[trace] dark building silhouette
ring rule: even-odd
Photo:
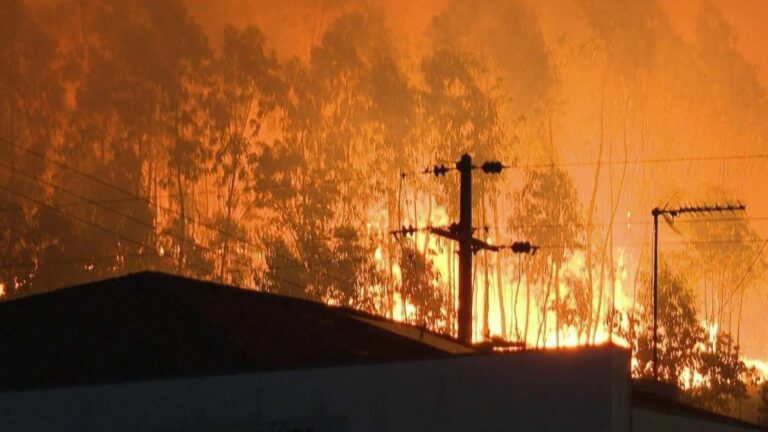
[[[697,430],[757,430],[753,425],[685,406],[647,386],[631,385],[628,352],[613,346],[553,351],[528,351],[505,354],[468,347],[451,338],[349,309],[156,273],[141,273],[2,303],[0,311],[0,431],[70,431],[93,430],[126,431],[220,431],[585,430],[596,431]]]

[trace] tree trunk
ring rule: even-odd
[[[544,298],[542,302],[540,322],[539,323],[539,327],[537,331],[536,344],[537,348],[539,345],[540,338],[544,338],[542,345],[546,347],[546,339],[545,335],[548,313],[548,307],[547,309],[548,299],[550,294],[553,277],[553,273],[551,267],[548,262],[549,272],[549,277],[546,283],[546,289]]]
[[[742,319],[743,307],[743,303],[746,289],[742,287],[740,295],[739,308],[737,325],[737,329],[736,346],[740,346],[740,334]]]
[[[562,308],[560,294],[560,280],[559,276],[560,266],[557,262],[554,265],[554,274],[555,296],[555,329],[556,347],[560,348],[560,340],[561,320],[560,313]]]
[[[431,224],[431,219],[433,208],[432,200],[431,196],[428,196],[428,203],[427,216],[425,221],[425,225],[430,226]],[[428,256],[429,244],[430,234],[429,230],[424,232],[423,254],[425,258]]]
[[[604,116],[605,96],[607,81],[607,69],[604,76],[603,82],[600,106],[600,118],[598,155],[594,178],[592,191],[587,212],[587,221],[586,262],[589,296],[590,300],[589,304],[590,308],[590,328],[594,323],[595,319],[600,319],[595,317],[591,314],[593,295],[593,265],[594,267],[592,252],[593,220],[596,204],[602,162],[602,158],[604,143]]]
[[[524,327],[524,336],[523,336],[527,346],[529,326],[530,310],[531,297],[530,286],[530,281],[527,281],[526,286],[526,311]],[[519,289],[520,278],[518,281],[518,291]]]
[[[604,253],[601,262],[598,289],[597,307],[594,322],[591,340],[592,345],[596,344],[596,337],[598,329],[601,324],[601,318],[603,298],[604,293],[605,273],[605,268],[606,258]]]
[[[184,257],[184,244],[186,241],[186,224],[185,203],[181,172],[179,167],[177,170],[177,191],[179,195],[179,206],[180,210],[179,214],[180,220],[180,229],[179,252],[177,267],[177,274],[181,275],[182,273]]]
[[[503,280],[501,260],[501,254],[497,252],[496,255],[496,279],[497,297],[500,320],[501,332],[500,336],[505,339],[508,337],[506,322],[506,317],[504,301],[503,288],[502,284]],[[497,245],[502,243],[499,226],[498,207],[498,203],[494,203],[493,209],[493,213],[495,229],[495,241]]]
[[[224,275],[228,257],[229,235],[229,231],[232,221],[232,216],[234,204],[234,188],[237,175],[237,162],[234,162],[233,172],[229,183],[227,201],[226,220],[225,231],[219,276],[219,281],[224,282]]]
[[[519,296],[520,289],[522,278],[522,258],[520,255],[518,258],[518,274],[517,281],[512,300],[512,316],[514,328],[514,336],[519,339],[520,334],[519,329],[519,321],[517,317],[517,307]],[[527,315],[526,318],[526,333],[521,340],[526,341],[527,335]],[[527,314],[527,307],[526,309],[526,316]]]

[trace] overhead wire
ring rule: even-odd
[[[85,223],[86,220],[63,212],[52,206],[33,199],[21,193],[2,187],[6,191],[27,199],[55,210],[66,217],[70,217]],[[104,209],[146,227],[154,230],[156,226],[126,214],[107,207],[101,206]],[[39,182],[76,197],[87,200],[87,198],[54,184],[27,174],[28,178]],[[340,282],[349,282],[338,276],[331,273],[308,266],[313,271]],[[186,239],[193,247],[198,248],[210,253],[217,253],[209,247],[200,244],[191,239]],[[184,241],[185,238],[167,232],[159,234],[168,236],[178,241]],[[154,251],[153,247],[128,238],[125,240],[131,242]],[[97,224],[88,222],[88,225],[97,226],[113,234],[120,235],[116,231],[108,229]],[[248,269],[252,269],[252,264],[241,260],[234,260]],[[294,259],[285,255],[272,252],[276,255],[284,259]],[[209,270],[198,266],[197,269],[206,272]],[[8,168],[6,164],[0,162],[0,167]]]
[[[735,294],[744,283],[751,272],[759,260],[765,249],[768,244],[768,239],[765,239],[762,243],[762,245],[756,254],[748,267],[737,284],[731,291],[727,299],[721,302],[720,309],[722,310],[732,299]]]
[[[566,167],[586,167],[598,165],[622,165],[626,164],[639,165],[653,164],[674,163],[699,162],[710,162],[736,160],[768,159],[768,153],[756,153],[754,154],[728,155],[687,156],[683,157],[653,158],[647,159],[632,159],[599,161],[581,161],[552,163],[530,164],[518,165],[517,168],[526,168],[530,169],[537,168]]]
[[[73,172],[83,177],[101,185],[120,192],[132,198],[101,201],[93,200],[80,196],[87,204],[98,206],[107,211],[119,214],[137,223],[146,224],[146,222],[138,220],[108,207],[103,204],[136,201],[142,201],[166,211],[171,212],[180,216],[178,211],[160,206],[156,201],[152,202],[149,197],[143,197],[125,189],[104,181],[96,177],[13,141],[0,137],[0,141],[62,168]],[[760,159],[768,158],[768,154],[754,154],[748,155],[713,156],[674,158],[640,159],[617,161],[604,161],[599,163],[607,165],[630,163],[635,164],[698,161]],[[260,247],[249,240],[230,233],[189,216],[184,216],[187,220],[214,231],[230,239],[252,246]],[[531,164],[518,166],[518,168],[535,168],[540,167],[593,165],[598,162],[568,162],[555,164]],[[710,244],[743,243],[743,241],[721,240],[719,241],[687,242],[671,242],[662,244]],[[253,187],[248,189],[253,190],[286,187],[295,187],[295,185],[288,183]],[[361,177],[346,179],[333,179],[323,180],[315,183],[332,183],[342,181],[360,181]],[[724,218],[719,220],[723,221],[742,220],[764,220],[768,217],[755,217],[753,218]],[[317,272],[338,281],[348,283],[348,281],[326,272]],[[647,224],[651,222],[616,222],[615,225],[632,224]],[[570,245],[543,245],[542,248],[565,247]],[[411,174],[410,172],[401,172],[401,181]],[[210,252],[216,252],[202,245],[194,244]],[[547,227],[547,225],[528,225],[524,227]],[[564,226],[567,224],[553,224],[548,227]],[[682,223],[697,222],[699,220],[686,220]],[[701,220],[702,221],[718,222],[718,219]],[[60,188],[58,186],[48,183],[49,187]],[[18,211],[14,209],[4,209],[0,211]],[[76,203],[69,203],[65,206],[79,205]],[[362,179],[369,179],[373,176],[367,176]],[[355,238],[358,236],[349,236],[346,238]],[[177,196],[172,193],[167,196]],[[633,246],[627,244],[618,246]],[[1,164],[8,168],[7,164]],[[18,173],[22,173],[14,169]]]
[[[527,169],[550,168],[558,167],[562,168],[573,167],[588,167],[600,165],[606,166],[619,165],[650,165],[672,163],[703,162],[710,162],[740,160],[747,160],[768,159],[768,153],[754,153],[752,154],[716,155],[694,156],[669,157],[665,158],[645,158],[614,160],[600,161],[582,161],[547,163],[533,163],[505,165],[505,168],[514,169]],[[415,170],[403,171],[404,175],[408,177],[427,174],[433,174],[433,169],[428,167],[423,170]]]
[[[160,205],[157,200],[153,202],[149,197],[144,197],[124,188],[112,184],[63,162],[58,161],[43,154],[6,138],[0,136],[0,142],[19,149],[38,158],[97,183],[102,186],[106,187],[131,197],[131,199],[144,202],[150,206],[154,206],[165,212],[173,214],[178,217],[182,216],[180,211],[164,206]],[[241,237],[193,217],[189,215],[184,215],[185,221],[189,221],[212,231],[214,231],[231,239],[247,244],[253,247],[259,247],[246,239]],[[357,182],[371,179],[375,175],[369,175],[365,176],[358,176],[342,179],[330,179],[316,180],[309,183],[313,184],[327,184],[343,182]],[[250,188],[252,190],[291,187],[296,186],[287,182],[286,184],[267,185]],[[181,196],[178,194],[169,194],[169,196]],[[91,204],[97,202],[90,200]]]
[[[68,190],[51,182],[32,176],[0,161],[0,167],[10,170],[31,180],[39,182],[62,192],[83,200],[88,204],[95,205],[105,210],[152,229],[156,229],[154,225],[106,206],[101,203],[74,192]],[[100,184],[131,196],[152,206],[153,203],[142,197],[137,196],[131,192],[103,181],[70,166],[53,160],[39,153],[21,146],[17,146],[23,149],[30,150],[32,154],[82,176],[95,181]],[[340,283],[352,283],[335,274],[307,265],[308,269]],[[251,241],[233,235],[215,227],[206,226],[229,238],[257,248],[262,248]],[[160,233],[175,239],[191,243],[193,247],[197,247],[210,253],[217,252],[190,239],[182,238],[171,233]],[[272,251],[271,253],[281,258],[290,260],[296,258],[286,256]],[[355,236],[331,236],[325,238],[358,238]],[[190,222],[206,225],[189,217]],[[251,263],[241,262],[244,266],[251,267]],[[328,262],[328,264],[342,263],[340,261]],[[17,195],[24,197],[21,193],[11,192]],[[359,176],[349,181],[360,180]],[[0,138],[4,142],[8,143],[8,140]]]
[[[56,184],[24,172],[0,161],[0,167],[9,170],[26,178],[52,188],[61,192],[83,200],[104,210],[155,231],[156,229],[155,225],[130,215],[94,201],[80,194],[66,189]],[[156,253],[153,247],[144,243],[125,236],[115,231],[83,218],[67,213],[60,209],[52,205],[1,185],[0,186],[7,192],[48,208],[66,217],[76,220],[80,222],[106,231],[140,247],[144,247]],[[214,254],[215,251],[188,238],[179,236],[168,232],[161,232],[156,234],[158,234],[173,238],[178,241],[189,244],[194,248],[198,248]],[[206,273],[209,270],[198,266],[191,266]],[[241,264],[251,267],[248,263],[243,262]]]
[[[148,251],[157,255],[162,258],[153,248],[140,241],[130,237],[91,221],[65,212],[43,201],[31,197],[0,184],[0,189],[10,194],[32,202],[39,206],[44,207],[65,217],[71,219],[80,223],[97,229],[119,238],[128,243],[130,243],[141,248],[147,248]]]

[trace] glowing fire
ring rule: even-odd
[[[760,382],[768,382],[768,362],[749,358],[744,358],[744,361],[747,366],[756,370],[759,376]]]
[[[528,287],[528,282],[513,265],[499,269],[494,265],[485,281],[485,272],[475,268],[473,319],[473,340],[478,343],[489,337],[496,337],[525,342],[528,346],[545,348],[572,347],[610,342],[622,346],[628,346],[628,342],[609,328],[609,314],[613,313],[616,325],[626,330],[628,323],[617,318],[634,306],[633,296],[625,290],[628,274],[626,250],[618,247],[614,267],[615,280],[612,289],[599,290],[598,280],[593,281],[592,311],[600,311],[600,315],[593,317],[594,327],[590,332],[571,324],[567,325],[560,324],[559,332],[556,328],[556,314],[550,309],[555,295],[549,295],[547,311],[542,312],[540,299],[536,297],[540,287]],[[458,306],[458,289],[449,285],[457,280],[458,262],[454,247],[440,237],[419,231],[409,239],[422,250],[428,251],[427,257],[444,285],[448,285],[447,292],[452,293],[453,311]],[[430,218],[412,216],[404,221],[403,225],[424,226],[443,226],[449,224],[451,220],[444,209],[434,203],[418,202],[417,210],[429,208]],[[562,275],[585,280],[586,269],[584,253],[577,251],[569,257],[560,270]],[[413,322],[417,307],[409,302],[404,303],[401,293],[395,293],[390,315],[394,320]],[[572,293],[566,277],[561,277],[558,285],[560,298],[566,298]],[[391,274],[396,284],[402,285],[402,268],[395,261],[391,267]],[[378,246],[375,251],[374,259],[378,262],[386,261],[385,248]],[[525,334],[523,318],[527,315],[529,324]],[[492,244],[496,239],[488,235],[486,241]],[[484,308],[486,292],[488,308]],[[484,327],[488,329],[487,334],[483,334]],[[527,292],[532,296],[529,300],[526,296]],[[495,272],[501,271],[500,278]]]
[[[460,2],[434,2],[418,14],[396,2],[380,2],[385,11],[414,15],[403,20],[353,12],[355,2],[327,2],[310,32],[286,23],[283,36],[276,34],[270,13],[238,14],[237,21],[264,20],[264,36],[234,29],[204,36],[220,44],[233,36],[229,50],[208,41],[195,49],[199,26],[164,26],[139,6],[115,9],[116,14],[91,13],[86,6],[57,26],[18,32],[19,41],[8,45],[9,73],[0,75],[0,86],[11,91],[0,117],[1,135],[13,132],[23,148],[38,142],[47,162],[13,149],[12,165],[41,174],[37,181],[58,183],[18,190],[29,203],[75,203],[66,189],[94,198],[111,189],[135,191],[140,209],[123,214],[100,206],[64,207],[64,215],[77,215],[110,234],[98,250],[118,249],[156,256],[158,268],[258,288],[265,273],[281,268],[266,258],[276,251],[290,255],[287,266],[349,284],[358,269],[338,268],[333,248],[307,254],[297,237],[330,236],[340,226],[374,238],[361,251],[384,277],[377,281],[352,282],[353,290],[365,290],[366,308],[394,319],[421,325],[419,303],[403,288],[408,269],[396,254],[393,241],[409,241],[440,278],[425,288],[441,290],[442,316],[430,323],[455,336],[455,314],[458,301],[456,244],[421,231],[406,240],[393,240],[388,231],[398,226],[445,226],[456,220],[442,200],[451,198],[434,179],[396,188],[398,170],[423,170],[422,162],[441,163],[463,151],[494,156],[516,166],[516,173],[502,176],[503,187],[481,196],[474,222],[486,224],[492,207],[497,227],[475,233],[492,245],[514,241],[504,229],[517,201],[508,195],[520,186],[517,168],[539,170],[541,163],[561,167],[574,191],[574,208],[593,202],[576,217],[563,218],[569,227],[601,224],[604,245],[590,237],[585,249],[603,254],[600,264],[577,248],[555,262],[538,261],[539,272],[558,275],[542,282],[522,268],[534,258],[478,253],[474,260],[473,341],[501,338],[543,349],[608,343],[630,346],[618,333],[628,332],[627,313],[644,312],[635,292],[639,266],[649,258],[629,241],[647,243],[647,210],[667,200],[671,189],[689,197],[719,182],[725,194],[763,202],[761,168],[742,164],[765,157],[752,151],[764,147],[765,93],[753,76],[766,74],[744,62],[726,25],[712,9],[703,9],[696,36],[669,24],[682,21],[666,3],[643,2],[629,18],[621,5],[574,2],[564,10],[582,11],[579,25],[555,2],[506,2],[508,7]],[[152,55],[123,58],[122,36],[104,30],[130,28],[135,21],[157,48]],[[32,272],[0,284],[0,298],[22,291],[38,274],[55,275],[58,269],[35,260]],[[719,332],[731,331],[730,320],[710,316],[700,323],[707,336],[700,349],[717,350]],[[310,278],[287,281],[304,295],[341,306],[360,306],[314,289]],[[52,38],[36,74],[28,74],[28,51],[41,44],[37,33]],[[131,268],[123,255],[114,268],[103,269],[101,262],[77,267],[99,276]],[[23,237],[7,250],[47,256],[46,250]],[[239,76],[239,59],[257,60],[264,69],[249,79]],[[110,181],[89,187],[90,180],[67,181],[76,171]],[[141,227],[141,241],[113,244],[115,234],[131,238],[139,234],[121,227]],[[683,371],[690,386],[707,384],[695,371]],[[58,93],[65,93],[66,107],[45,106]],[[707,299],[712,309],[726,307],[722,293]],[[46,218],[29,218],[29,232],[37,232]],[[179,53],[161,64],[142,63],[169,53]],[[767,363],[748,359],[747,363],[768,375]],[[329,219],[310,229],[308,220],[326,215]],[[76,168],[67,174],[60,173],[59,160]],[[207,21],[207,12],[180,22]],[[15,177],[1,177],[9,186],[19,182]],[[31,26],[51,20],[24,19]],[[173,41],[190,41],[183,51]],[[688,163],[687,175],[681,175],[681,161]],[[538,196],[566,196],[541,190]],[[23,113],[40,111],[44,120]],[[762,48],[761,38],[745,38]],[[116,97],[103,89],[121,89]],[[307,33],[312,40],[292,40]],[[270,42],[288,38],[276,48]],[[282,58],[294,59],[286,69]],[[402,87],[403,98],[391,91]]]

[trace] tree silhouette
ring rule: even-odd
[[[759,388],[759,395],[758,418],[758,424],[762,426],[768,426],[768,382],[763,382]]]
[[[703,408],[732,415],[737,402],[746,397],[746,386],[752,382],[754,372],[746,366],[739,353],[739,348],[727,333],[722,331],[714,333],[700,324],[690,283],[684,276],[672,270],[668,264],[662,264],[659,274],[659,360],[658,371],[660,379],[674,384],[680,388],[684,399]],[[643,309],[645,317],[630,316],[629,320],[631,324],[626,332],[619,331],[630,343],[636,363],[633,367],[635,375],[652,377],[652,323],[650,297],[646,295]]]
[[[583,234],[579,227],[583,226],[581,210],[572,181],[565,171],[554,166],[540,170],[530,170],[526,172],[524,185],[515,197],[516,209],[513,217],[509,221],[509,226],[522,237],[544,248],[531,259],[526,269],[527,289],[532,285],[538,286],[543,290],[539,294],[541,310],[539,328],[534,335],[537,344],[546,329],[548,311],[552,310],[555,314],[555,332],[556,344],[559,345],[560,333],[567,324],[575,324],[581,335],[586,329],[586,322],[573,322],[576,317],[590,316],[592,302],[586,299],[583,284],[576,275],[571,275],[566,281],[571,288],[569,296],[561,297],[561,270],[566,259],[579,249]],[[528,336],[531,294],[527,292],[526,318],[524,322],[523,335]],[[554,295],[554,300],[550,303],[550,295]]]
[[[218,275],[219,280],[243,283],[247,277],[243,266],[249,264],[249,231],[242,218],[246,213],[248,197],[243,193],[255,178],[253,172],[259,168],[251,166],[257,161],[260,153],[268,144],[265,140],[265,122],[275,110],[284,86],[280,75],[279,64],[274,52],[269,51],[263,34],[257,28],[251,27],[240,29],[229,26],[224,31],[221,52],[215,59],[211,67],[209,91],[204,97],[212,154],[211,175],[218,190],[221,202],[212,216],[212,222],[217,231],[211,243],[212,250],[220,251]],[[233,238],[236,246],[232,248]]]

